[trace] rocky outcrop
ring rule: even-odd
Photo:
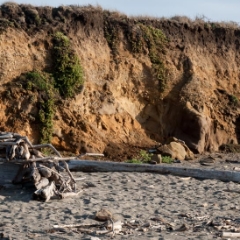
[[[173,159],[182,160],[192,160],[194,159],[194,155],[192,152],[185,143],[185,142],[174,137],[172,137],[168,139],[167,143],[157,148],[157,152],[163,155],[164,156],[169,156]]]

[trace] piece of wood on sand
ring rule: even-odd
[[[34,194],[34,198],[38,199],[38,197],[39,197],[45,200],[45,202],[49,201],[51,198],[52,197],[56,195],[55,193],[56,189],[55,183],[53,182],[52,182],[46,186],[42,187],[42,188],[35,191]]]
[[[146,172],[164,174],[170,174],[178,176],[191,177],[202,179],[217,179],[223,181],[227,181],[240,182],[240,172],[234,171],[225,170],[207,169],[196,168],[176,166],[157,165],[139,164],[126,163],[112,162],[96,161],[76,160],[69,160],[68,163],[69,169],[72,171],[95,172]]]
[[[222,232],[222,237],[227,237],[236,238],[240,239],[240,233],[234,232]]]

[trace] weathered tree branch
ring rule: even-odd
[[[240,182],[240,172],[236,171],[219,170],[213,169],[202,169],[198,168],[180,167],[173,166],[167,165],[162,165],[164,164],[159,165],[139,164],[125,163],[96,161],[76,160],[70,160],[68,163],[69,169],[72,171],[95,172],[148,172],[164,174],[171,174],[179,176],[193,177],[203,179],[216,179],[224,181]]]

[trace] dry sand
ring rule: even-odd
[[[211,225],[210,220],[216,225],[221,225],[226,222],[237,225],[240,224],[239,209],[240,193],[240,184],[231,182],[224,182],[217,180],[200,180],[192,178],[184,178],[176,176],[145,173],[91,173],[74,172],[74,177],[79,178],[86,177],[78,182],[79,189],[85,185],[85,190],[78,197],[59,200],[52,200],[47,203],[31,200],[32,194],[32,190],[26,187],[14,186],[7,184],[0,191],[0,214],[1,218],[0,227],[0,239],[39,239],[95,239],[111,239],[111,236],[82,233],[73,229],[67,229],[61,232],[55,232],[47,231],[57,224],[75,224],[100,223],[94,219],[96,212],[102,208],[108,208],[114,215],[115,219],[119,219],[125,222],[127,221],[140,226],[151,224],[151,227],[139,227],[139,229],[133,229],[126,235],[116,235],[113,239],[205,239],[221,239],[220,234],[222,230],[218,230]],[[225,164],[223,157],[215,168],[232,168],[236,165],[230,164]],[[177,231],[184,224],[187,229],[183,231]],[[201,166],[195,162],[196,167]]]

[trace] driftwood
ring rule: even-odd
[[[62,157],[48,156],[50,157],[36,158],[31,158],[28,160],[27,160],[16,158],[13,160],[10,161],[13,163],[27,163],[40,162],[44,163],[45,162],[47,163],[52,162],[67,161],[71,160],[75,160],[78,158],[74,157]],[[4,162],[7,160],[4,158],[0,158],[0,162]]]
[[[107,162],[93,161],[73,160],[69,160],[68,163],[69,169],[72,171],[95,172],[147,172],[165,174],[170,174],[180,176],[191,177],[203,179],[216,179],[224,181],[240,182],[240,172],[234,171],[221,170],[209,169],[204,169],[184,167],[178,167],[166,165],[159,165],[137,164],[127,163]]]
[[[51,198],[52,197],[56,195],[55,193],[56,189],[56,186],[54,182],[52,182],[46,186],[41,188],[41,189],[36,190],[34,193],[34,199],[44,199],[45,202],[49,201]]]
[[[71,192],[63,193],[59,193],[60,198],[63,199],[65,198],[78,196],[79,194],[83,192],[83,190],[81,190],[77,192]]]
[[[53,228],[57,229],[61,228],[59,229],[66,228],[72,228],[87,227],[101,227],[105,225],[106,224],[69,224],[65,225],[53,225]]]
[[[61,230],[67,228],[77,228],[80,232],[84,232],[89,233],[95,232],[95,234],[107,234],[112,233],[112,236],[119,233],[122,229],[122,225],[125,224],[120,220],[116,222],[115,223],[112,219],[108,219],[110,220],[110,223],[107,221],[102,224],[78,224],[60,225],[53,225],[53,229],[50,230],[52,230],[56,229],[57,230]],[[104,228],[107,230],[96,230],[96,231],[89,229],[94,227],[100,228]]]
[[[49,181],[48,178],[44,178],[44,177],[40,179],[40,181],[35,184],[35,186],[37,190],[47,187],[49,185]]]
[[[36,190],[33,195],[35,199],[47,201],[52,198],[59,198],[72,197],[78,195],[81,191],[76,192],[76,181],[73,176],[68,167],[66,160],[69,160],[69,158],[62,158],[61,154],[50,144],[42,144],[34,145],[30,142],[28,138],[15,133],[6,133],[0,132],[0,151],[5,150],[5,158],[0,159],[2,161],[16,163],[20,164],[20,166],[17,174],[12,181],[13,184],[24,184],[27,182],[31,182],[35,186]],[[45,157],[38,149],[45,148],[46,146],[52,150],[56,156],[51,156]],[[63,166],[59,166],[59,161],[63,162]],[[58,172],[65,171],[65,173],[61,174]]]
[[[236,238],[240,238],[240,233],[232,232],[223,232],[222,235],[222,237],[229,237]]]
[[[39,169],[39,173],[42,174],[40,175],[46,178],[50,178],[52,175],[54,171],[54,170],[47,167],[42,164],[39,164],[38,171]]]

